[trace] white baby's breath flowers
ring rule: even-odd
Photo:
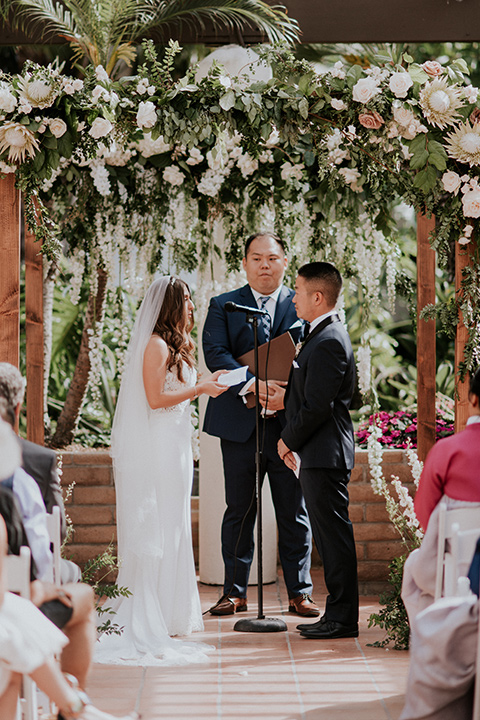
[[[155,141],[152,140],[151,133],[148,132],[144,134],[143,138],[136,143],[137,148],[143,156],[147,158],[151,156],[168,152],[171,150],[171,146],[165,142],[163,136],[159,136]]]
[[[371,349],[369,344],[366,344],[362,342],[357,351],[357,359],[358,381],[360,390],[363,395],[367,395],[371,389]]]
[[[367,446],[368,460],[371,477],[371,485],[375,494],[381,494],[385,486],[385,481],[382,468],[383,449],[379,441],[381,434],[381,430],[377,426],[373,425],[367,441]]]

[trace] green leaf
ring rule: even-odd
[[[227,112],[235,105],[235,100],[236,100],[234,91],[230,89],[220,98],[219,103],[220,107]]]
[[[433,165],[440,171],[445,171],[447,164],[447,160],[446,156],[435,153],[431,153],[429,157],[429,163]]]
[[[470,70],[467,64],[463,58],[456,58],[451,64],[451,66],[455,68],[468,75],[470,74]]]
[[[298,105],[298,107],[300,114],[304,119],[308,119],[308,113],[309,107],[307,99],[304,96],[300,101]]]
[[[408,64],[410,64],[414,62],[414,58],[407,53],[405,52],[403,55],[403,60]]]
[[[415,63],[408,67],[408,72],[411,78],[414,83],[424,84],[429,78],[428,74],[427,74],[419,64]]]
[[[413,155],[410,159],[410,167],[413,169],[419,169],[425,166],[429,158],[429,152],[425,149],[418,152]]]
[[[434,188],[437,182],[437,172],[435,168],[429,165],[424,169],[419,171],[414,179],[414,186],[421,190],[425,195]]]
[[[45,154],[43,151],[39,151],[34,157],[32,161],[32,168],[36,174],[39,172],[43,166],[45,161]]]
[[[361,77],[363,73],[362,68],[358,65],[354,65],[350,67],[346,75],[346,81],[349,88],[352,88]]]
[[[72,139],[70,133],[66,132],[63,136],[58,139],[58,150],[62,156],[68,159],[71,157],[73,150],[73,144]]]
[[[426,148],[427,136],[421,133],[420,133],[411,141],[409,145],[409,149],[412,154],[417,154],[415,153],[420,152]]]

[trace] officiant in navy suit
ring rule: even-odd
[[[285,396],[286,421],[278,445],[279,454],[290,468],[297,469],[298,456],[300,460],[299,480],[305,497],[315,542],[323,561],[325,581],[328,593],[324,615],[318,622],[297,626],[302,635],[308,638],[325,639],[358,636],[358,590],[356,553],[352,526],[348,512],[349,501],[347,488],[354,462],[354,435],[349,410],[355,386],[355,365],[350,339],[335,310],[342,285],[341,275],[333,265],[323,262],[314,262],[299,268],[293,301],[298,316],[309,323],[309,332],[293,363]]]
[[[253,533],[256,514],[255,480],[256,476],[255,407],[248,408],[245,401],[246,393],[255,391],[254,376],[249,371],[247,382],[235,386],[222,395],[208,402],[203,429],[209,434],[220,438],[225,480],[226,511],[223,518],[221,541],[225,573],[223,598],[209,611],[216,615],[227,615],[247,610],[247,585],[254,549]],[[207,367],[212,371],[219,369],[233,369],[241,365],[236,359],[254,348],[253,329],[242,312],[226,313],[226,302],[267,310],[271,319],[271,338],[280,336],[293,326],[292,333],[295,343],[302,329],[292,304],[293,291],[282,285],[288,261],[283,241],[272,233],[257,233],[246,240],[243,262],[248,284],[240,288],[212,298],[203,330],[203,348]],[[300,485],[295,475],[280,459],[277,452],[277,444],[284,421],[284,412],[270,411],[263,421],[265,431],[262,458],[262,479],[268,473],[278,529],[279,554],[289,598],[289,611],[309,618],[320,614],[311,596],[312,586],[310,574],[311,530]],[[259,322],[259,345],[269,340],[270,322]],[[272,396],[278,394],[280,386],[273,379],[269,383]],[[265,393],[265,382],[260,381],[260,394]]]

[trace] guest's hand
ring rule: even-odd
[[[281,459],[283,460],[285,455],[290,452],[291,452],[289,448],[286,445],[284,441],[280,438],[278,441],[277,446],[278,453]]]
[[[228,370],[219,370],[199,381],[196,386],[197,395],[206,394],[210,397],[217,397],[227,390],[228,386],[219,383],[218,378]]]
[[[284,409],[285,386],[288,384],[285,381],[273,380],[268,382],[268,392],[265,384],[265,388],[259,391],[259,397],[261,405],[266,409],[275,412]]]
[[[72,601],[70,595],[60,586],[50,583],[36,580],[30,583],[31,595],[31,601],[38,607],[44,603],[53,600],[58,600],[68,607],[72,607]]]

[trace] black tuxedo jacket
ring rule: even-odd
[[[215,297],[211,300],[203,331],[203,350],[207,366],[211,372],[221,369],[231,370],[240,366],[236,359],[254,348],[253,326],[246,321],[244,312],[226,313],[225,308],[226,302],[231,301],[241,305],[257,308],[257,304],[249,285]],[[248,409],[239,395],[244,383],[240,383],[216,398],[209,399],[203,429],[209,434],[228,440],[243,442],[249,438],[255,428],[255,408]],[[296,343],[302,327],[298,320],[292,301],[294,291],[282,286],[276,306],[272,329],[272,338],[281,335],[297,323],[298,327],[290,331]],[[262,323],[258,324],[259,344],[265,343],[265,338]],[[248,372],[249,379],[254,376]]]
[[[355,386],[355,363],[349,336],[337,316],[331,316],[320,323],[307,338],[293,363],[285,397],[286,423],[281,436],[288,448],[298,453],[304,468],[336,468],[351,469],[354,465],[354,435],[349,409]]]

